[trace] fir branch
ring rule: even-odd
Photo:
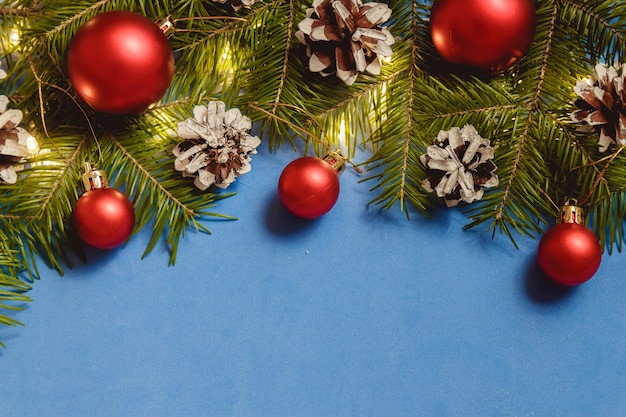
[[[216,97],[230,105],[248,107],[271,146],[300,139],[321,149],[341,146],[338,134],[344,128],[350,155],[359,144],[373,150],[366,180],[374,181],[372,203],[387,209],[397,206],[408,215],[411,208],[426,214],[440,203],[421,188],[425,173],[418,158],[440,130],[471,123],[494,145],[501,185],[464,210],[471,220],[467,227],[488,224],[487,229],[509,235],[539,233],[545,216],[557,211],[549,204],[573,196],[589,203],[592,224],[605,246],[622,248],[626,210],[626,153],[614,148],[609,157],[599,154],[595,135],[580,132],[568,120],[575,81],[590,72],[598,56],[613,63],[626,57],[626,4],[605,0],[548,0],[537,2],[536,38],[526,57],[504,74],[490,78],[457,73],[438,56],[430,40],[428,17],[432,2],[389,0],[393,13],[391,30],[396,38],[393,61],[384,64],[380,76],[361,74],[352,86],[308,72],[304,48],[294,42],[294,32],[311,0],[269,0],[237,12],[209,1],[197,0],[141,2],[130,0],[51,0],[41,9],[30,9],[32,1],[22,0],[0,8],[3,21],[22,29],[21,58],[9,61],[10,77],[1,88],[15,99],[49,153],[25,162],[18,187],[0,185],[0,251],[0,293],[0,308],[19,306],[26,288],[19,277],[25,270],[32,281],[37,275],[35,259],[42,257],[61,273],[69,247],[81,254],[68,221],[77,193],[75,188],[82,160],[98,160],[133,200],[138,217],[136,231],[150,224],[154,230],[144,256],[164,237],[171,250],[170,263],[174,263],[178,244],[187,229],[209,232],[201,220],[207,217],[231,218],[211,211],[217,201],[233,194],[197,191],[173,169],[169,153],[175,139],[168,133],[177,119],[187,117],[194,103]],[[73,93],[63,65],[71,37],[87,19],[98,12],[117,9],[135,10],[156,17],[172,13],[176,30],[170,41],[177,58],[175,78],[162,103],[139,116],[111,121],[82,106]],[[0,315],[0,325],[18,322]]]
[[[380,125],[387,110],[385,93],[394,83],[398,77],[403,77],[407,74],[403,69],[389,74],[382,75],[376,79],[363,84],[357,82],[356,88],[352,88],[337,96],[337,101],[332,97],[311,98],[307,103],[307,117],[304,121],[304,129],[316,132],[318,136],[322,137],[326,146],[338,147],[343,144],[347,147],[349,156],[353,157],[359,142],[365,145],[370,141],[370,136],[375,127]],[[343,132],[345,143],[339,144],[339,136]]]
[[[11,16],[28,17],[32,15],[37,9],[19,7],[1,6],[0,9],[0,14],[4,17]]]
[[[111,1],[112,0],[101,0],[94,4],[71,16],[67,19],[63,21],[58,25],[50,30],[46,32],[45,37],[49,40],[60,35],[58,34],[63,31],[70,26],[80,21],[85,17],[90,16],[94,12],[98,10]]]
[[[566,23],[573,26],[581,41],[588,42],[590,55],[594,57],[598,55],[609,57],[614,56],[614,59],[623,59],[626,42],[626,33],[624,26],[626,15],[626,7],[623,3],[612,1],[585,1],[559,0],[558,2]]]
[[[299,132],[304,138],[309,138],[321,147],[325,148],[326,152],[332,152],[334,150],[327,140],[321,139],[329,136],[324,133],[320,137],[316,136],[308,130],[296,125],[288,120],[281,118],[273,113],[261,107],[256,103],[248,103],[249,107],[264,114],[268,117],[284,124],[288,126],[295,131]],[[305,110],[292,105],[279,103],[279,105],[291,108],[295,110],[306,114],[311,122],[315,122],[315,116],[312,115]],[[360,174],[364,173],[359,167],[350,160],[350,157],[343,157],[344,161],[349,164]],[[318,128],[321,128],[318,123]]]
[[[290,120],[303,128],[302,114],[296,111],[291,111],[279,103],[289,103],[301,108],[307,108],[305,104],[308,91],[303,68],[299,66],[293,54],[293,41],[297,18],[302,17],[295,0],[284,1],[277,0],[264,3],[249,14],[259,21],[257,27],[249,26],[242,36],[248,46],[243,62],[242,71],[248,75],[241,83],[242,95],[237,100],[244,105],[250,102],[262,104],[267,103],[269,112],[275,117],[265,119],[258,113],[251,114],[252,120],[261,120],[261,130],[266,131],[271,148],[286,140],[291,141],[292,131],[276,121],[283,119]]]
[[[149,139],[167,130],[171,119],[161,119],[157,114],[173,110],[177,111],[178,105],[169,104],[135,119],[136,126],[128,131],[109,132],[105,138],[103,150],[105,163],[113,173],[112,178],[118,179],[118,186],[126,185],[126,191],[135,206],[137,221],[135,232],[139,231],[153,218],[154,222],[152,235],[143,256],[147,256],[159,241],[160,237],[165,235],[165,239],[171,250],[170,265],[174,265],[180,239],[188,228],[207,233],[211,233],[199,220],[208,217],[233,220],[234,217],[209,211],[218,200],[229,197],[233,193],[216,194],[210,191],[202,192],[194,191],[191,183],[181,177],[171,178],[175,175],[172,158],[167,150],[171,146],[169,141]]]
[[[288,71],[288,66],[292,42],[293,37],[288,35],[283,48],[283,58],[281,67],[279,72],[278,83],[271,111],[270,111],[274,116],[276,113],[276,109],[281,101],[281,97],[284,89]],[[288,0],[289,4],[287,22],[287,34],[292,34],[294,31],[294,21],[295,17],[294,0]]]
[[[425,132],[419,132],[417,120],[425,114],[422,106],[426,102],[421,97],[426,89],[430,89],[428,76],[417,68],[422,56],[420,47],[423,34],[426,29],[419,10],[424,5],[417,1],[412,1],[408,12],[402,14],[394,27],[403,35],[397,46],[401,49],[394,53],[393,70],[386,84],[386,97],[381,98],[387,103],[378,102],[378,106],[385,106],[387,110],[377,114],[377,123],[379,127],[369,138],[377,149],[367,165],[372,172],[380,169],[380,173],[369,176],[364,181],[376,180],[377,184],[371,189],[381,191],[369,204],[379,204],[388,209],[398,203],[401,210],[409,216],[408,203],[425,213],[428,205],[426,193],[422,190],[420,177],[423,173],[419,159],[417,143],[424,138]],[[401,8],[400,3],[395,3],[394,8]]]
[[[416,76],[416,65],[410,65],[408,71],[409,87],[407,91],[407,97],[408,101],[406,107],[404,118],[406,122],[406,128],[403,141],[404,142],[401,149],[403,154],[402,161],[400,167],[400,181],[397,192],[398,194],[397,198],[399,202],[401,210],[405,210],[408,217],[408,212],[405,200],[406,195],[409,160],[409,153],[411,149],[411,138],[413,127],[413,120],[412,113],[414,109],[414,99],[417,92],[415,82]],[[411,22],[411,37],[413,41],[411,45],[411,63],[416,63],[418,58],[417,38],[419,34],[417,27],[417,19],[413,18]],[[412,0],[412,12],[413,16],[417,16],[417,2]]]
[[[154,178],[144,167],[138,160],[133,157],[123,145],[119,142],[115,136],[109,134],[108,139],[111,140],[120,151],[122,156],[126,158],[130,164],[138,173],[146,178],[159,192],[163,194],[177,207],[188,216],[193,217],[195,214],[194,210],[187,207],[179,200],[167,189]]]

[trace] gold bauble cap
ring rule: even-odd
[[[568,200],[561,209],[561,223],[571,223],[584,224],[584,212],[582,208],[578,206],[575,200],[572,205]]]
[[[100,188],[109,188],[108,178],[105,171],[101,170],[96,170],[94,166],[89,162],[84,162],[85,173],[81,177],[84,192]]]

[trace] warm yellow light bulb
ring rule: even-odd
[[[32,136],[28,136],[25,143],[26,149],[27,147],[28,154],[33,156],[38,154],[40,149],[39,146],[38,141]]]
[[[12,46],[16,46],[20,41],[20,33],[17,29],[13,28],[14,29],[10,29],[9,34],[9,41]]]
[[[338,142],[340,146],[345,146],[346,140],[346,122],[344,117],[342,116],[339,127],[338,138]]]
[[[221,56],[223,60],[227,60],[231,58],[230,48],[229,45],[226,45],[223,51],[222,56]]]

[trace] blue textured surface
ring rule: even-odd
[[[442,210],[429,220],[414,214],[409,222],[399,211],[383,212],[365,205],[373,196],[352,170],[343,174],[340,200],[332,211],[317,221],[298,220],[285,213],[276,198],[276,185],[282,168],[297,155],[286,147],[271,155],[263,148],[253,160],[253,171],[237,180],[233,188],[239,195],[219,203],[218,211],[239,217],[238,222],[206,221],[212,236],[190,232],[182,243],[176,267],[166,267],[169,254],[163,245],[140,261],[149,233],[140,233],[126,246],[110,252],[89,252],[90,264],[77,266],[62,278],[46,269],[30,294],[35,301],[13,316],[27,324],[24,328],[0,328],[0,337],[9,347],[0,352],[1,391],[0,416],[184,416],[538,416],[623,416],[626,403],[626,261],[623,254],[605,255],[599,272],[590,282],[569,291],[547,283],[537,268],[535,258],[537,240],[521,239],[518,252],[505,237],[494,240],[483,230],[461,231],[467,220],[458,210]]]

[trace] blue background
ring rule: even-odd
[[[239,178],[231,188],[239,194],[219,203],[217,211],[239,217],[239,221],[205,221],[213,235],[190,232],[182,242],[175,267],[167,267],[169,252],[162,243],[144,261],[140,260],[150,234],[146,229],[125,246],[109,252],[89,251],[89,265],[77,265],[62,277],[42,266],[42,276],[29,294],[35,300],[13,316],[27,325],[19,328],[0,328],[0,337],[8,346],[0,352],[1,416],[326,416],[623,416],[626,404],[626,282],[623,272],[626,262],[623,254],[605,255],[599,271],[590,282],[570,290],[548,283],[535,264],[537,240],[520,238],[517,251],[506,237],[492,238],[485,230],[461,231],[468,220],[456,209],[441,209],[429,220],[414,213],[409,221],[399,210],[383,211],[366,204],[373,196],[350,168],[341,177],[342,191],[336,207],[317,221],[298,220],[285,212],[276,198],[278,176],[289,161],[299,156],[286,146],[270,154],[264,144],[252,161],[252,172]]]

